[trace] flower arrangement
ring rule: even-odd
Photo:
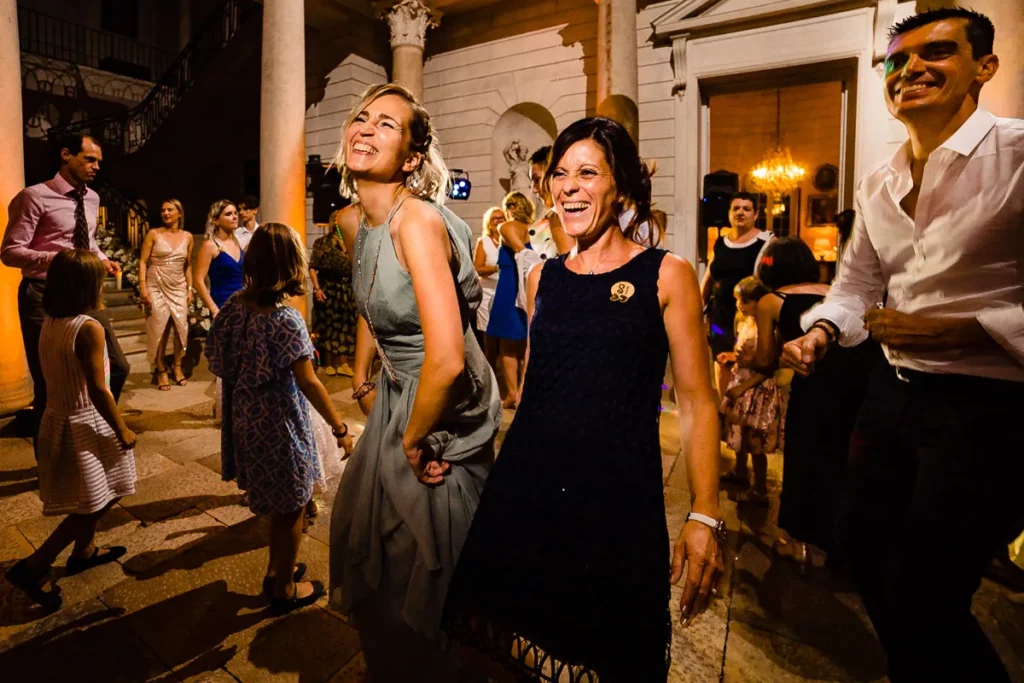
[[[137,301],[139,294],[139,251],[123,243],[113,230],[108,230],[106,222],[101,222],[97,227],[95,238],[100,249],[111,261],[120,264],[122,272],[121,282],[122,286],[126,281],[133,294],[133,300]]]
[[[212,316],[210,310],[206,308],[199,296],[194,293],[192,299],[188,307],[188,314],[189,336],[192,338],[206,338],[212,324]]]

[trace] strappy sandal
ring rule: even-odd
[[[116,561],[122,557],[127,553],[127,549],[123,546],[111,546],[102,550],[99,548],[94,548],[93,552],[88,558],[81,558],[69,557],[66,563],[66,576],[70,576],[78,574],[101,565]]]
[[[275,577],[269,576],[265,576],[262,585],[263,594],[268,598],[272,598],[275,579]],[[307,570],[307,565],[304,563],[296,563],[293,575],[293,582],[298,583],[304,577]]]
[[[297,584],[294,590],[292,597],[286,598],[272,598],[270,602],[270,609],[275,615],[280,616],[296,610],[305,607],[315,604],[326,592],[324,585],[318,581],[311,582],[313,590],[310,595],[302,598],[297,597]]]
[[[49,572],[49,568],[34,572],[29,566],[26,560],[21,560],[10,568],[4,575],[7,581],[26,594],[29,598],[49,611],[55,611],[61,607],[62,599],[57,591],[43,591],[42,584]]]
[[[160,391],[170,391],[170,384],[167,372],[166,370],[153,370],[153,384],[156,384]]]
[[[187,385],[187,380],[184,375],[181,364],[175,364],[173,367],[174,373],[173,371],[174,381],[177,386],[183,387]]]

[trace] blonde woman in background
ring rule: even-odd
[[[505,220],[504,211],[496,206],[488,209],[483,216],[481,237],[477,241],[474,253],[474,266],[479,277],[482,291],[482,300],[477,312],[477,329],[489,364],[495,370],[499,347],[499,341],[486,333],[495,291],[497,285],[499,268],[497,264],[500,241],[499,227]]]
[[[486,334],[499,339],[499,356],[506,389],[503,407],[515,409],[519,400],[520,378],[525,357],[527,331],[526,312],[515,305],[520,288],[514,248],[507,243],[506,233],[517,245],[522,244],[529,249],[527,231],[534,218],[534,203],[524,194],[515,190],[504,197],[502,208],[507,221],[501,225],[502,241],[497,261],[499,275]]]
[[[472,235],[470,227],[444,206],[450,179],[427,111],[406,88],[391,84],[367,88],[348,119],[335,165],[341,170],[343,194],[358,197],[359,224],[340,218],[341,233],[354,259],[353,287],[359,313],[352,395],[367,415],[366,427],[342,476],[331,520],[331,599],[336,608],[353,616],[373,683],[404,683],[457,680],[454,654],[440,646],[439,622],[448,584],[493,461],[493,441],[502,417],[496,382],[472,330],[481,293],[472,255]],[[371,380],[371,369],[378,355],[384,370]]]
[[[190,257],[193,244],[192,235],[184,231],[184,216],[182,204],[176,198],[163,201],[160,214],[164,226],[148,231],[141,248],[139,272],[140,303],[147,312],[146,326],[148,355],[154,376],[153,380],[162,391],[170,390],[170,386],[165,361],[168,338],[173,342],[173,368],[174,382],[181,387],[187,383],[181,365],[188,339],[188,307],[192,299],[192,266]]]
[[[238,213],[237,206],[229,200],[220,200],[211,205],[206,223],[206,239],[200,249],[196,260],[195,273],[195,287],[201,299],[214,319],[229,297],[243,287],[243,273],[244,253],[234,234],[238,226]],[[205,283],[209,275],[209,286]]]

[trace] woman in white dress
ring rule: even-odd
[[[165,359],[168,341],[173,343],[173,379],[178,386],[185,386],[186,382],[181,365],[188,339],[188,307],[193,297],[191,255],[193,240],[192,235],[184,231],[184,218],[182,204],[176,199],[169,199],[163,202],[161,209],[162,227],[150,230],[146,235],[141,250],[139,266],[140,303],[146,312],[147,353],[154,375],[153,380],[163,392],[170,389]]]
[[[498,261],[500,235],[497,228],[505,221],[505,215],[501,207],[495,206],[488,209],[483,218],[482,225],[482,235],[477,241],[474,253],[474,266],[479,276],[483,296],[477,312],[477,329],[482,338],[482,345],[489,365],[495,370],[499,348],[499,339],[486,334],[491,308],[498,279]]]

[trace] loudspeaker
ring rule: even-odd
[[[349,205],[350,201],[340,195],[339,188],[341,180],[340,172],[333,166],[322,175],[313,188],[313,222],[321,224],[326,223],[330,220],[330,216],[337,210]]]
[[[701,223],[703,227],[721,227],[729,225],[728,217],[730,198],[738,189],[739,175],[723,170],[704,175],[701,208]]]

